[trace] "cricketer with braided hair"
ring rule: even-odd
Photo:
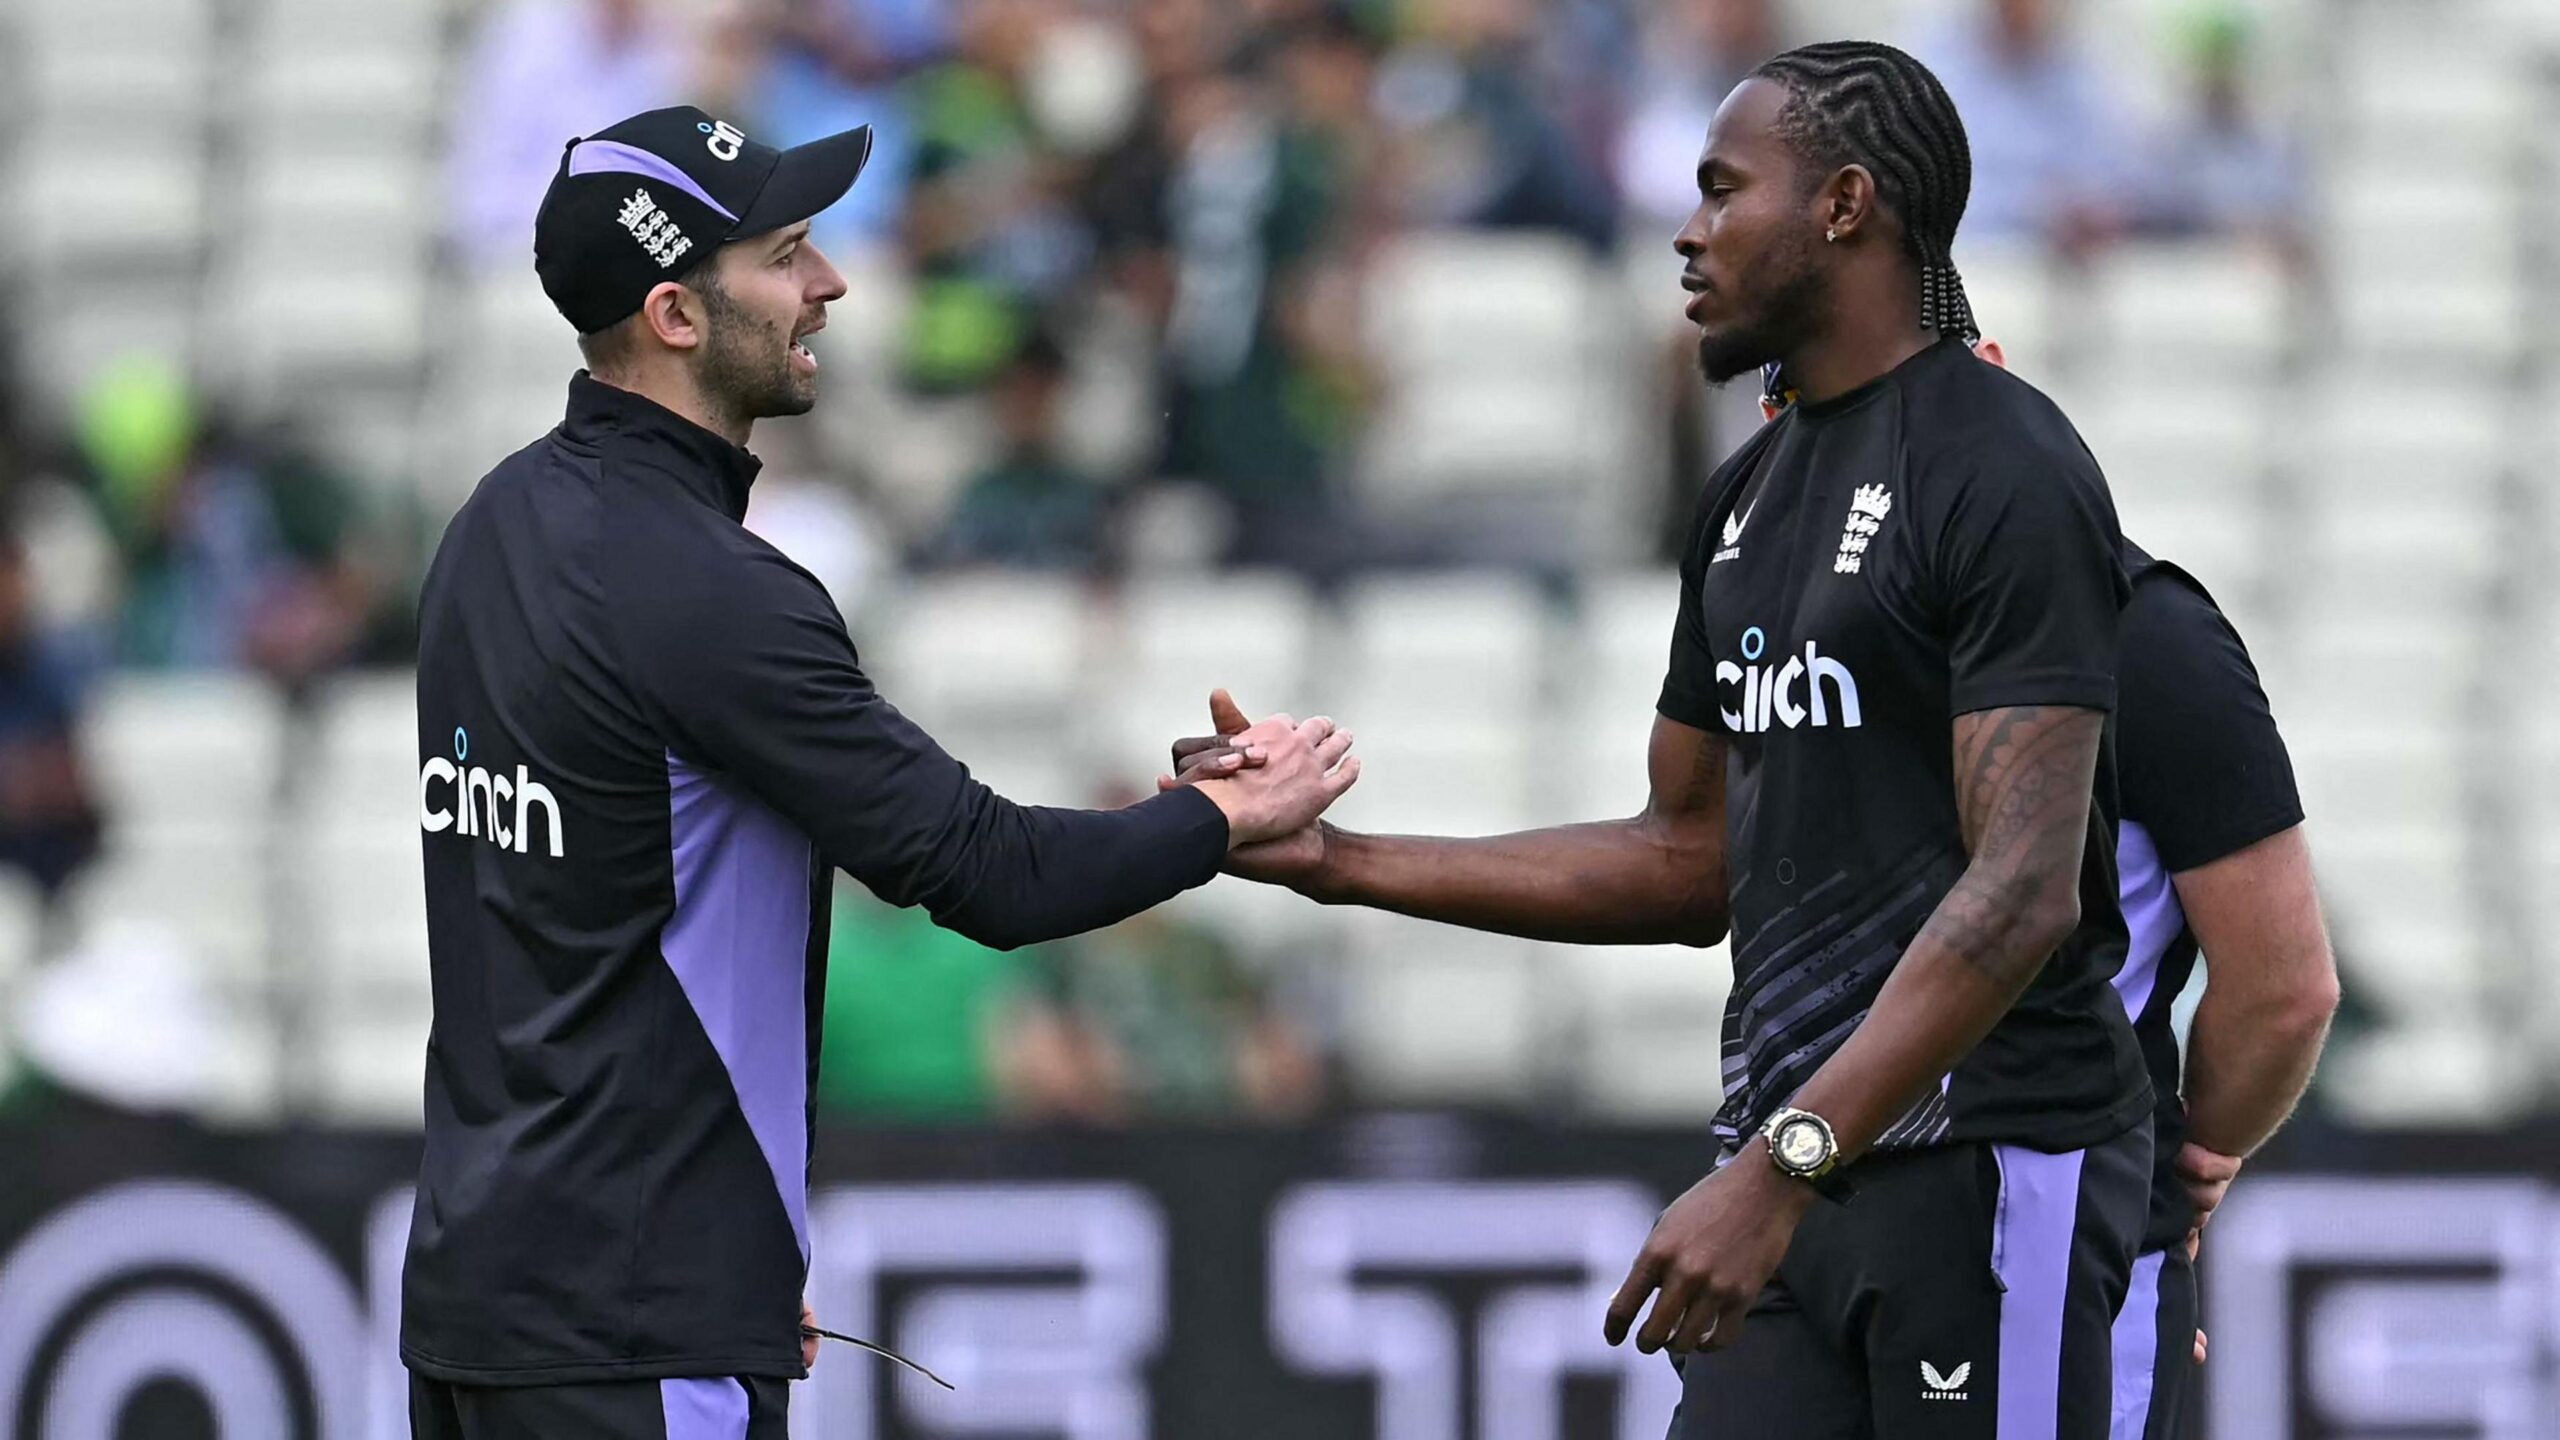
[[[2126,1291],[2150,1191],[2152,1093],[2126,1011],[2109,987],[2128,944],[2116,897],[2114,772],[2107,739],[2126,586],[2116,516],[2100,470],[2060,410],[2023,380],[1972,357],[1973,317],[1951,255],[1971,176],[1963,125],[1935,77],[1891,46],[1841,42],[1775,57],[1725,99],[1705,139],[1696,212],[1676,236],[1703,373],[1718,384],[1778,363],[1797,398],[1712,476],[1699,509],[1649,751],[1651,800],[1631,818],[1470,840],[1357,834],[1323,824],[1229,854],[1230,871],[1309,894],[1485,930],[1577,943],[1733,943],[1715,1168],[1663,1213],[1603,1320],[1607,1340],[1682,1357],[1686,1381],[1674,1439],[2104,1440],[2110,1430],[2110,1325]],[[1216,736],[1179,745],[1171,786],[1251,762]],[[1222,736],[1246,723],[1221,693],[1212,706]]]

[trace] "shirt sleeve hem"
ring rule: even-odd
[[[1960,682],[1950,690],[1950,716],[1958,716],[1992,709],[2022,706],[2066,706],[2112,713],[2116,707],[2117,691],[2114,676],[2087,672],[2061,671],[2028,671]]]
[[[1232,836],[1225,810],[1196,787],[1185,785],[1143,804],[1159,804],[1167,819],[1168,839],[1182,862],[1178,872],[1183,890],[1195,888],[1215,877],[1222,866]]]
[[[2198,836],[2181,837],[2178,844],[2163,843],[2157,831],[2152,832],[2162,868],[2173,875],[2197,869],[2230,856],[2302,824],[2306,815],[2298,803],[2291,803],[2245,814],[2227,823],[2217,825]]]
[[[1657,702],[1657,713],[1677,723],[1711,733],[1723,733],[1725,728],[1719,708],[1711,698],[1704,697],[1679,686],[1666,684]]]

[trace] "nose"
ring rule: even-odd
[[[804,242],[804,253],[812,263],[811,287],[808,296],[809,303],[824,304],[839,299],[848,293],[848,286],[841,274],[814,243]]]
[[[1676,252],[1685,259],[1693,259],[1704,251],[1705,235],[1694,214],[1675,234],[1672,244]]]

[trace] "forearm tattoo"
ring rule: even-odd
[[[1950,948],[2000,985],[2022,985],[2045,961],[2035,929],[2039,898],[2075,884],[2085,842],[2091,785],[2105,719],[2099,712],[2071,707],[2013,707],[1960,716],[1954,726],[1956,796],[1959,819],[1971,864],[1923,929],[1926,938]]]

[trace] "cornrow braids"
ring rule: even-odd
[[[1780,137],[1823,174],[1857,163],[1874,175],[1882,202],[1902,219],[1907,247],[1920,271],[1920,320],[1924,328],[1974,341],[1980,333],[1951,251],[1969,197],[1971,170],[1969,143],[1955,106],[1936,77],[1920,61],[1891,45],[1850,40],[1802,46],[1769,60],[1752,73],[1785,87],[1789,95],[1778,122]]]

